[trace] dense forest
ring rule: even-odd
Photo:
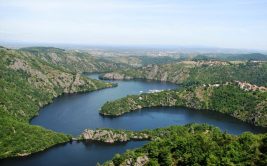
[[[166,106],[170,106],[185,107],[197,109],[205,109],[217,111],[234,117],[239,119],[253,124],[259,126],[267,126],[267,121],[266,117],[267,109],[267,92],[257,91],[247,91],[242,89],[234,83],[228,83],[228,84],[204,86],[195,86],[188,88],[184,88],[177,90],[170,90],[154,93],[145,93],[138,95],[132,95],[113,101],[105,103],[101,108],[100,113],[104,115],[114,116],[118,116],[128,112],[147,107]]]
[[[266,54],[258,53],[253,53],[235,54],[234,54],[216,53],[218,54],[211,53],[213,54],[200,54],[192,58],[192,60],[196,61],[203,60],[215,60],[232,61],[267,61],[267,56]]]
[[[61,143],[66,142],[71,140],[71,136],[59,133],[49,130],[43,128],[38,126],[30,125],[26,122],[24,122],[9,115],[4,111],[0,107],[0,127],[1,125],[0,132],[0,158],[4,158],[14,156],[25,156],[35,152],[38,152],[46,149],[54,145]]]
[[[232,82],[237,80],[263,86],[267,86],[267,63],[250,61],[226,61],[210,59],[196,59],[188,61],[182,61],[178,59],[169,57],[160,57],[156,58],[143,56],[135,57],[110,57],[92,56],[89,52],[81,51],[67,50],[50,47],[35,47],[19,49],[8,49],[0,46],[0,158],[28,155],[45,149],[57,144],[70,141],[72,136],[48,130],[38,126],[30,125],[29,120],[38,114],[39,109],[47,104],[51,103],[54,98],[66,93],[87,92],[115,86],[114,84],[97,80],[93,80],[83,76],[82,72],[112,72],[120,74],[124,77],[168,81],[185,85],[180,90],[163,91],[158,93],[148,93],[130,96],[106,103],[100,113],[104,115],[120,115],[124,113],[145,107],[162,106],[184,106],[197,109],[207,109],[221,112],[258,126],[267,126],[266,112],[267,106],[267,93],[262,91],[246,91]],[[108,163],[119,165],[125,162],[137,162],[142,161],[149,165],[193,165],[197,163],[201,165],[229,165],[239,163],[246,165],[266,165],[266,134],[260,135],[245,133],[239,136],[234,136],[221,132],[216,128],[205,125],[195,125],[177,126],[167,128],[144,131],[143,132],[149,135],[152,141],[145,146],[133,151],[128,151],[122,155],[117,155]],[[208,145],[203,148],[203,144]]]
[[[112,84],[90,79],[83,77],[79,74],[74,74],[61,68],[55,66],[31,54],[15,50],[1,48],[0,51],[0,124],[0,158],[12,156],[28,155],[28,154],[39,151],[59,143],[65,142],[70,140],[69,136],[51,131],[40,127],[29,125],[28,121],[34,116],[38,115],[39,108],[53,101],[52,99],[64,93],[69,93],[90,91],[113,86]]]
[[[234,136],[221,131],[217,128],[206,125],[189,124],[185,126],[176,126],[148,131],[147,132],[150,136],[154,137],[154,140],[142,147],[135,150],[129,150],[125,153],[121,155],[119,154],[115,155],[113,159],[103,164],[107,166],[132,165],[164,166],[169,165],[260,165],[267,165],[267,154],[266,150],[267,142],[267,134],[262,134],[256,135],[246,132],[238,136]]]

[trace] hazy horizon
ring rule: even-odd
[[[0,31],[0,45],[18,45],[39,46],[43,45],[54,46],[61,45],[108,46],[155,47],[206,48],[252,50],[267,51],[267,1],[261,0],[238,0],[232,1],[228,0],[222,1],[217,0],[211,1],[206,0],[200,1],[171,0],[167,2],[162,0],[146,0],[142,1],[126,0],[95,1],[87,0],[65,1],[61,0],[55,1],[49,0],[45,1],[23,0],[25,1],[13,0],[0,0],[0,18],[1,22]]]

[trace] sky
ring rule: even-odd
[[[6,42],[13,43],[52,43],[94,45],[165,45],[193,47],[211,47],[230,48],[253,49],[267,50],[267,0],[0,0],[0,44]]]

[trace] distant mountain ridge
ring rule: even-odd
[[[267,61],[267,56],[266,54],[256,53],[251,53],[249,54],[243,54],[233,55],[226,58],[229,60],[248,60],[263,61]]]
[[[219,60],[236,61],[251,61],[249,60],[258,61],[267,61],[267,56],[266,54],[258,53],[248,53],[244,54],[200,54],[192,58],[194,59],[191,59],[196,61],[203,60]]]

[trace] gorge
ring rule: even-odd
[[[109,117],[103,117],[99,115],[99,110],[105,102],[127,96],[127,95],[140,94],[140,91],[147,92],[154,89],[160,90],[177,88],[177,85],[162,82],[135,80],[129,81],[115,81],[119,85],[115,87],[87,93],[64,95],[56,99],[50,104],[43,108],[40,112],[38,116],[31,120],[31,124],[35,125],[39,125],[52,130],[62,132],[76,136],[82,133],[84,129],[108,128],[134,130],[154,129],[161,127],[166,127],[170,125],[183,125],[189,123],[205,123],[219,127],[222,130],[234,134],[239,134],[245,131],[250,131],[254,133],[262,133],[266,132],[266,128],[256,127],[225,115],[216,112],[204,111],[198,111],[182,108],[168,108],[162,107],[145,109],[147,111],[140,111],[129,113],[117,118]],[[73,142],[55,146],[45,151],[27,157],[19,158],[8,158],[0,161],[0,165],[7,165],[11,166],[16,165],[36,165],[42,163],[42,165],[96,165],[98,161],[101,163],[112,158],[117,153],[121,153],[128,149],[139,147],[147,143],[147,141],[133,141],[121,143],[111,144],[84,141],[80,142],[73,141]],[[92,78],[98,78],[98,74],[88,75]]]

